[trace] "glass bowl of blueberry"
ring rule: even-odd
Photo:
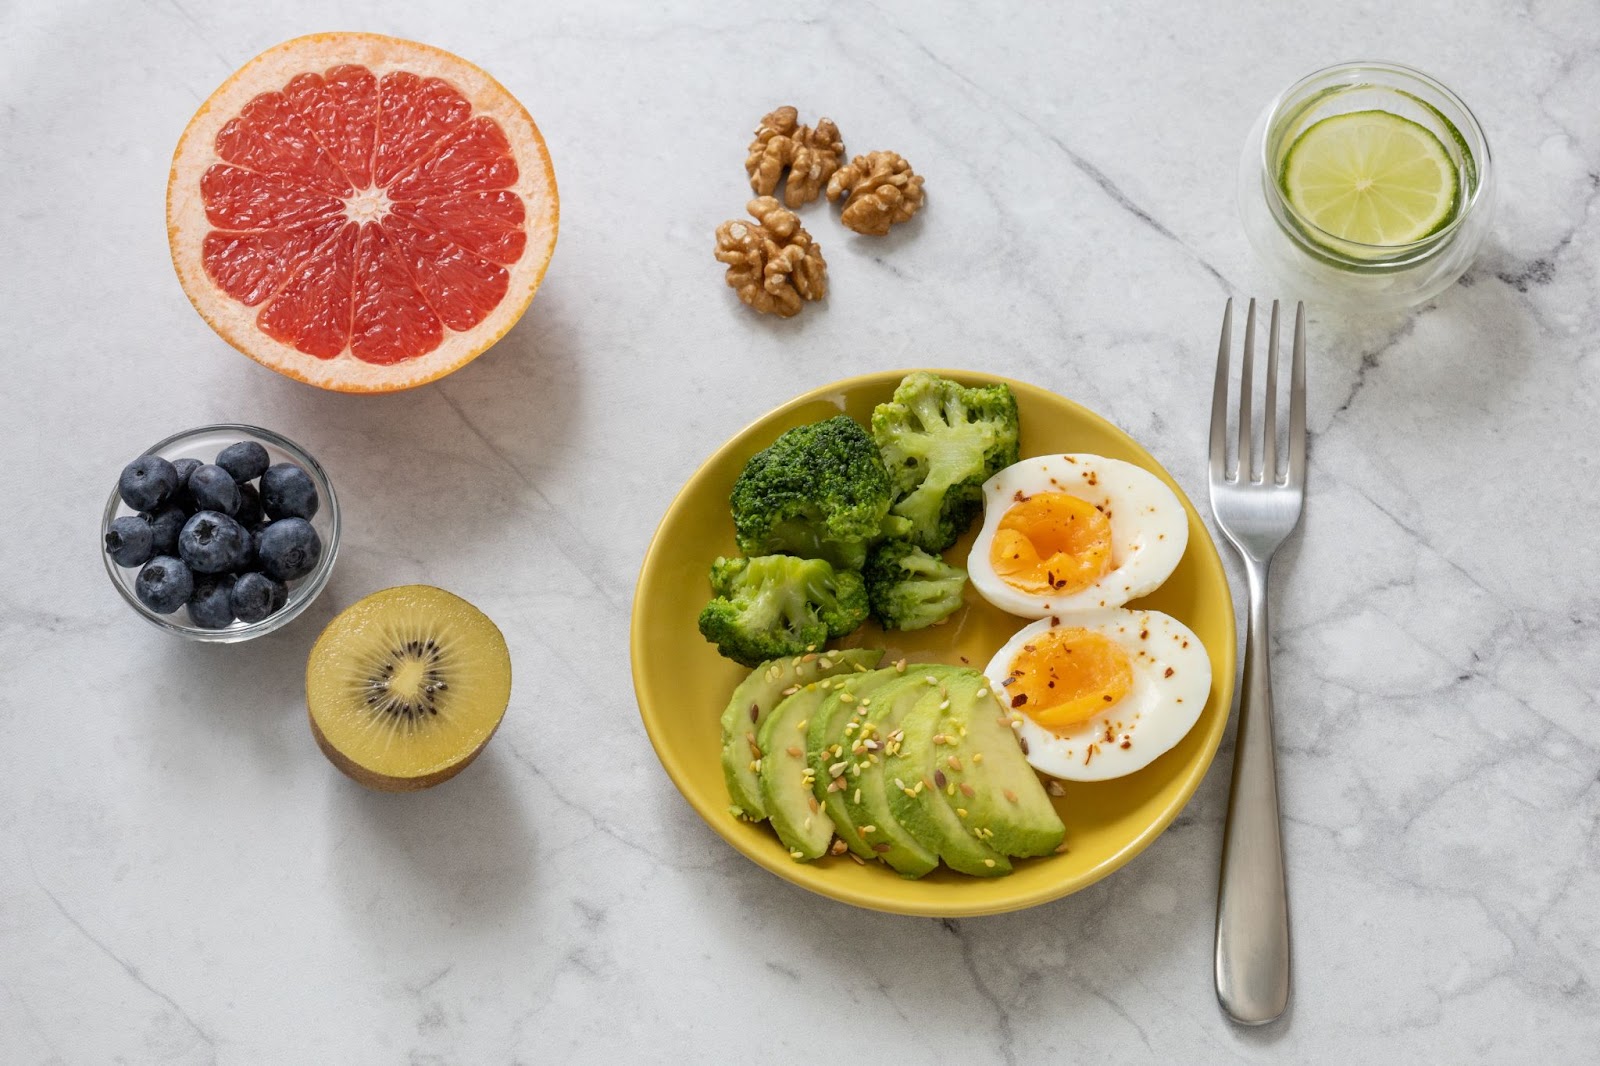
[[[315,459],[294,442],[262,428],[240,424],[216,424],[185,431],[157,443],[122,469],[105,510],[102,527],[103,556],[113,584],[133,609],[154,626],[193,640],[232,643],[272,633],[298,616],[326,586],[337,552],[340,530],[339,504],[327,475]]]

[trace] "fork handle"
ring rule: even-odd
[[[1260,1025],[1278,1018],[1286,1008],[1289,992],[1290,953],[1288,916],[1273,736],[1273,706],[1270,680],[1267,591],[1269,562],[1246,559],[1249,611],[1235,757],[1222,852],[1216,925],[1215,980],[1219,1004],[1239,1024]]]

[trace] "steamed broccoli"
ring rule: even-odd
[[[907,540],[888,540],[875,546],[869,556],[863,575],[872,612],[885,629],[913,630],[927,627],[945,619],[962,606],[967,574],[965,570],[948,564],[937,556],[928,554]]]
[[[864,429],[848,416],[842,415],[789,430],[748,461],[735,484],[730,499],[738,546],[747,556],[778,553],[825,559],[837,566],[858,570],[864,561],[868,544],[877,538],[891,502],[891,485],[877,446]]]
[[[877,405],[872,418],[872,433],[894,485],[894,501],[889,514],[909,520],[909,539],[927,551],[940,552],[955,542],[981,507],[981,486],[989,477],[1019,460],[1019,428],[1015,399],[1007,385],[969,387],[927,372],[914,372],[902,380],[890,403]]]
[[[870,612],[862,575],[851,569],[836,570],[826,560],[770,555],[753,558],[718,558],[711,568],[711,583],[716,596],[702,610],[698,622],[701,633],[717,646],[721,654],[751,668],[769,659],[798,654],[820,647],[829,637],[842,636],[858,628]]]

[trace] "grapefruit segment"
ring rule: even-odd
[[[505,268],[471,253],[443,237],[421,229],[394,213],[386,221],[385,230],[398,247],[423,297],[448,328],[458,332],[468,330],[482,321],[503,298],[507,289],[509,275]]]
[[[231,231],[262,229],[283,229],[344,213],[344,201],[338,197],[311,188],[283,175],[267,175],[232,165],[218,164],[207,169],[200,180],[201,192],[205,200],[207,220],[220,230]]]
[[[353,187],[362,188],[372,185],[372,163],[376,140],[379,105],[377,78],[367,68],[355,65],[341,65],[328,70],[325,75],[311,72],[295,76],[286,86],[285,95],[296,112],[303,117],[317,141],[328,151]]]
[[[347,348],[350,339],[352,272],[358,226],[346,223],[332,240],[319,247],[294,270],[286,283],[263,309],[256,320],[263,334],[310,356],[331,361]]]
[[[516,182],[517,167],[504,134],[492,119],[476,118],[457,127],[441,139],[435,150],[386,187],[391,200],[402,201],[454,193],[485,191],[508,187]]]
[[[381,82],[379,132],[374,167],[374,183],[385,187],[432,150],[447,133],[466,121],[472,113],[472,105],[449,84],[437,78],[420,78],[406,71],[398,71],[384,77]]]
[[[418,290],[400,254],[381,225],[363,224],[357,252],[351,347],[356,358],[376,365],[392,365],[403,361],[418,351],[429,351],[438,346],[443,334],[442,323]]]
[[[505,189],[459,196],[429,197],[413,202],[394,203],[391,208],[391,217],[407,219],[443,235],[466,250],[493,262],[508,266],[519,261],[526,243],[525,224],[526,213],[521,200]]]
[[[298,266],[319,247],[327,242],[348,223],[340,216],[289,228],[253,230],[238,232],[214,231],[207,235],[203,248],[206,271],[229,296],[247,306],[256,306],[275,292]]]
[[[251,61],[218,89],[190,122],[175,154],[168,190],[168,227],[174,262],[186,293],[207,322],[232,345],[276,371],[322,387],[347,391],[391,391],[431,381],[467,363],[500,338],[526,309],[546,270],[558,228],[558,198],[547,151],[536,126],[514,98],[477,67],[429,46],[368,34],[321,34],[286,42]]]
[[[260,174],[287,178],[296,184],[344,198],[355,190],[348,178],[314,136],[309,126],[281,92],[258,95],[217,135],[216,153],[224,161]]]

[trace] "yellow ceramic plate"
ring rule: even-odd
[[[885,866],[859,866],[846,855],[804,864],[793,861],[769,826],[734,819],[721,770],[719,717],[732,690],[749,671],[720,656],[697,632],[696,617],[710,595],[707,574],[717,554],[737,554],[726,500],[746,460],[789,428],[845,412],[867,425],[874,405],[889,400],[904,371],[851,378],[807,393],[771,412],[726,443],[697,470],[668,509],[648,550],[634,598],[631,645],[635,689],[644,725],[666,771],[691,805],[729,843],[766,869],[807,889],[850,904],[908,915],[960,917],[1003,912],[1036,905],[1084,888],[1127,863],[1169,825],[1197,788],[1216,752],[1230,707],[1235,669],[1235,626],[1230,591],[1215,547],[1196,511],[1173,480],[1140,444],[1100,416],[1042,388],[1008,380],[1019,404],[1022,457],[1055,452],[1090,452],[1133,462],[1160,476],[1183,501],[1190,523],[1189,547],[1178,569],[1157,592],[1129,606],[1160,610],[1184,622],[1201,638],[1211,657],[1214,679],[1209,701],[1196,726],[1178,746],[1139,773],[1104,783],[1063,783],[1067,794],[1054,802],[1068,830],[1066,854],[1018,862],[1014,874],[986,881],[941,869],[919,881],[904,880]],[[1004,641],[1030,620],[1013,617],[985,603],[969,586],[966,606],[946,625],[912,633],[883,633],[872,623],[843,643],[890,648],[889,656],[984,667]],[[971,385],[1006,380],[974,372],[941,371]],[[946,557],[964,561],[977,523]]]

